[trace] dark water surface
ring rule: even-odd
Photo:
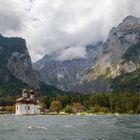
[[[26,116],[4,115],[0,115],[0,140],[140,140],[140,116],[126,116],[128,115],[114,116],[111,115],[107,116],[54,116]]]

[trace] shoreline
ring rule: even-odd
[[[131,116],[136,115],[140,115],[140,114],[134,114],[120,113],[82,113],[84,112],[80,113],[69,114],[65,113],[59,113],[57,114],[53,113],[39,114],[33,115],[35,114],[27,114],[21,115],[17,115],[14,113],[0,113],[0,115],[8,115],[23,116],[46,116],[44,115],[49,116],[109,116],[107,115],[116,116],[120,116],[127,115]]]

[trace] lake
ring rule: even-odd
[[[37,116],[26,116],[4,115],[0,115],[0,140],[140,140],[140,116],[136,115],[132,116],[124,115],[117,116],[113,115],[103,115],[97,116],[99,115],[87,116],[61,116],[57,115],[51,116],[47,115]]]

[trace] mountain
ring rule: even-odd
[[[14,79],[18,79],[22,81],[22,82],[27,84],[33,87],[39,87],[40,78],[38,73],[34,70],[32,68],[31,61],[26,45],[25,40],[21,38],[17,38],[11,37],[12,38],[4,37],[1,34],[0,36],[0,83],[5,83],[11,81],[14,77]]]
[[[40,76],[38,72],[33,69],[32,66],[31,59],[27,49],[25,40],[21,38],[17,37],[10,37],[10,38],[0,35],[0,96],[5,96],[9,95],[16,96],[21,93],[18,91],[25,87],[36,88],[34,89],[39,89],[40,94],[46,95],[47,94],[51,94],[62,93],[61,91],[53,87],[49,86],[42,82],[41,76]]]
[[[91,68],[97,61],[102,51],[102,42],[97,43],[99,44],[93,45],[87,45],[86,48],[86,56],[83,58],[76,58],[69,60],[63,60],[57,59],[61,57],[59,56],[62,50],[51,55],[47,55],[40,60],[33,64],[33,68],[38,71],[41,75],[42,78],[47,84],[52,85],[64,91],[71,91],[71,90],[74,86],[81,78],[81,76]],[[70,48],[65,48],[68,49]]]
[[[100,58],[96,65],[92,67],[88,73],[84,75],[80,81],[73,89],[73,91],[84,92],[93,92],[97,91],[101,92],[118,91],[124,91],[122,92],[129,91],[131,92],[135,90],[137,91],[140,90],[139,80],[140,76],[139,67],[140,69],[140,18],[137,18],[133,16],[128,16],[117,27],[112,28],[112,29],[106,42],[104,43],[103,48],[103,53]]]

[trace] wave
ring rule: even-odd
[[[42,126],[28,126],[28,129],[42,129],[47,130],[47,128]]]
[[[65,125],[65,127],[73,127],[73,125]]]

